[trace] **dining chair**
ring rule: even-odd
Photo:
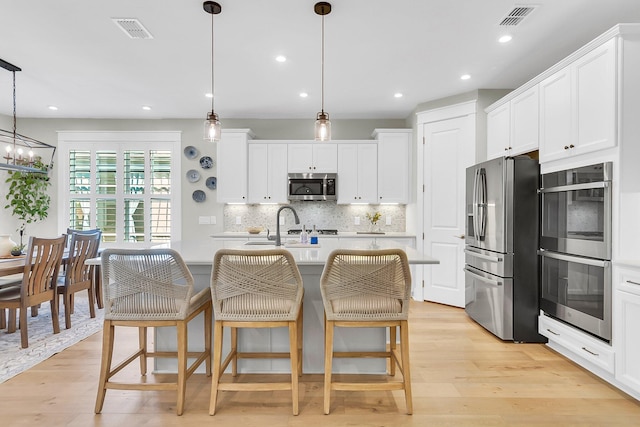
[[[99,265],[93,265],[91,269],[91,273],[93,277],[93,280],[95,300],[99,309],[103,308],[101,284],[101,273]],[[67,228],[67,235],[70,236],[68,239],[68,247],[70,247],[71,242],[71,236],[78,234],[92,234],[98,232],[100,233],[100,237],[99,242],[101,242],[102,236],[102,232],[100,228],[88,229],[84,230],[78,229]],[[73,295],[71,299],[73,307]],[[63,264],[63,268],[66,266]]]
[[[0,290],[0,308],[9,309],[8,332],[15,331],[16,310],[19,310],[19,325],[21,336],[21,345],[23,349],[28,347],[27,309],[49,301],[51,308],[52,325],[54,334],[59,333],[58,308],[58,300],[56,290],[58,273],[65,248],[66,234],[56,238],[44,238],[30,237],[27,247],[22,281],[19,286],[11,286]]]
[[[87,259],[95,258],[98,252],[101,236],[101,232],[97,231],[93,233],[74,233],[71,237],[71,242],[69,246],[69,255],[64,274],[58,277],[57,294],[63,296],[65,316],[65,325],[66,329],[71,328],[71,315],[73,312],[73,295],[80,291],[86,290],[88,294],[89,309],[91,318],[95,318],[95,289],[93,277],[93,267],[85,263]]]
[[[325,356],[324,379],[324,414],[330,414],[331,390],[363,391],[368,390],[404,390],[407,413],[412,415],[412,403],[408,332],[408,314],[411,289],[411,276],[406,253],[399,249],[365,250],[338,249],[329,254],[320,281],[320,287],[325,313]],[[352,382],[334,380],[332,376],[332,364],[335,357],[359,358],[366,357],[386,358],[388,362],[390,376],[396,376],[396,364],[402,374],[402,381]],[[353,328],[369,328],[378,327],[389,328],[389,348],[384,351],[360,351],[356,349],[340,352],[334,352],[334,331],[336,327]],[[400,351],[398,351],[396,340],[397,327],[400,331]]]
[[[105,306],[100,377],[95,409],[96,413],[101,413],[107,389],[128,390],[177,390],[176,414],[182,415],[185,403],[186,381],[204,361],[207,375],[211,376],[211,340],[212,310],[210,290],[206,288],[194,294],[194,279],[179,253],[170,249],[105,249],[101,255],[104,300]],[[112,378],[126,366],[139,359],[141,376],[146,376],[148,358],[168,358],[177,359],[177,379],[173,382],[152,382],[141,378],[140,382],[124,382]],[[139,328],[139,348],[122,362],[112,368],[112,364],[116,326]],[[148,327],[175,327],[177,336],[177,350],[158,352],[150,350],[147,344],[147,331]],[[188,323],[204,312],[204,347],[202,351],[192,352],[188,351]],[[190,365],[187,359],[194,359]]]
[[[298,416],[298,377],[302,375],[302,319],[303,283],[299,270],[291,253],[282,249],[254,250],[239,250],[226,249],[217,251],[214,257],[211,284],[211,290],[214,312],[214,337],[212,386],[209,413],[214,416],[216,410],[218,391],[258,391],[291,390],[293,414]],[[241,381],[221,382],[222,375],[231,362],[231,377],[237,377],[238,369],[238,359],[244,358],[273,359],[290,358],[290,382],[249,382]],[[288,327],[289,345],[289,352],[251,352],[238,348],[238,328],[278,328]],[[231,335],[231,347],[227,356],[222,359],[223,332],[225,327],[229,327]]]

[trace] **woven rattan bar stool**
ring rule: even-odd
[[[369,250],[352,250],[340,249],[332,252],[328,257],[320,282],[325,314],[325,346],[324,413],[329,415],[331,390],[349,390],[353,391],[374,390],[404,390],[407,413],[412,415],[412,401],[409,356],[408,327],[408,313],[411,288],[411,276],[406,253],[399,249]],[[389,375],[395,376],[397,365],[402,374],[402,381],[370,382],[337,382],[332,379],[332,362],[334,357],[348,357],[352,358],[375,357],[389,359]],[[380,352],[361,351],[333,352],[334,327],[360,328],[389,327],[389,350]],[[396,327],[400,328],[400,352],[396,344]]]
[[[185,401],[186,381],[200,364],[205,361],[207,375],[211,375],[211,339],[212,309],[210,291],[206,288],[194,295],[192,275],[179,254],[172,249],[127,250],[123,249],[106,249],[101,256],[105,312],[104,317],[102,356],[99,384],[95,412],[101,413],[107,389],[132,390],[177,390],[176,415],[182,415]],[[146,376],[148,358],[177,358],[177,380],[171,383],[163,382],[141,382],[128,383],[112,380],[113,376],[139,358],[141,375]],[[112,360],[116,326],[139,328],[139,349],[112,369]],[[147,348],[147,327],[177,327],[177,352],[152,352]],[[187,324],[200,313],[204,313],[204,350],[196,352],[188,352]],[[195,360],[188,367],[187,358]]]
[[[290,252],[280,249],[252,250],[219,250],[214,257],[211,285],[211,289],[214,311],[214,338],[212,387],[209,414],[215,415],[218,391],[257,391],[292,390],[293,415],[298,415],[298,378],[302,373],[302,309],[303,287],[302,279],[294,259]],[[221,376],[231,362],[232,366],[232,377],[236,377],[238,358],[262,358],[266,359],[289,358],[291,363],[291,382],[221,382]],[[243,352],[238,347],[238,328],[276,328],[287,327],[289,332],[289,352]],[[223,360],[222,355],[223,332],[224,327],[229,327],[231,334],[231,348],[229,353]]]

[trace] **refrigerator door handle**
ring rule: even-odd
[[[503,258],[498,256],[491,256],[483,254],[482,254],[468,249],[464,249],[464,253],[487,261],[494,262],[498,263],[503,261]]]
[[[486,229],[487,205],[487,188],[486,173],[484,168],[479,169],[479,193],[478,208],[480,216],[478,220],[479,224],[479,233],[478,231],[479,238],[484,238]]]
[[[464,267],[463,271],[473,276],[473,278],[481,281],[487,284],[495,286],[502,286],[503,282],[486,278]]]
[[[478,198],[479,174],[480,170],[476,168],[474,175],[473,193],[472,208],[472,213],[473,233],[475,241],[479,241],[480,239],[478,231]]]

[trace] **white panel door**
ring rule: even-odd
[[[464,203],[465,199],[465,176],[466,168],[474,163],[475,155],[474,144],[475,114],[463,117],[424,124],[423,133],[424,137],[423,180],[425,191],[423,202],[424,221],[423,226],[424,233],[423,252],[439,260],[440,264],[424,270],[424,287],[423,294],[425,300],[461,307],[465,307],[464,249],[465,215]]]

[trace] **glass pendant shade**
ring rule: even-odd
[[[218,115],[212,111],[207,115],[207,119],[204,123],[204,139],[208,141],[214,142],[220,140],[221,130],[221,125],[218,119]]]
[[[329,115],[325,112],[321,112],[317,114],[317,119],[315,123],[315,141],[327,141],[331,140],[331,123],[329,119]]]

